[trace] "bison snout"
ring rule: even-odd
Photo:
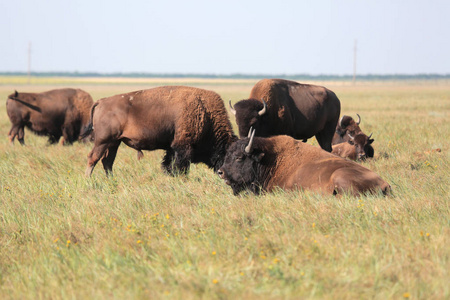
[[[224,179],[224,173],[222,169],[219,169],[217,172],[218,176],[222,179]]]

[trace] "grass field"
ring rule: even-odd
[[[372,196],[339,198],[298,191],[291,192],[279,191],[258,197],[248,194],[238,197],[209,169],[202,165],[193,165],[188,177],[167,177],[160,169],[162,151],[146,152],[143,160],[138,161],[134,150],[121,144],[114,167],[115,177],[106,178],[100,163],[89,180],[84,177],[89,144],[47,146],[45,138],[25,132],[26,147],[9,145],[7,137],[10,125],[4,104],[0,108],[0,299],[261,299],[450,299],[450,215],[449,211],[450,159],[450,83],[446,81],[407,82],[370,82],[353,85],[345,82],[319,82],[336,92],[341,101],[343,114],[362,117],[361,129],[374,137],[375,159],[362,163],[392,184],[393,195],[385,198]],[[191,85],[217,91],[225,101],[245,99],[256,80],[111,80],[107,82],[43,79],[27,86],[26,79],[1,77],[0,82],[0,99],[4,100],[16,89],[20,92],[43,91],[60,87],[78,87],[90,92],[94,99],[164,84]],[[308,143],[317,144],[314,138]]]

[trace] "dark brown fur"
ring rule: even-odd
[[[301,139],[305,141],[311,137],[315,136],[322,148],[331,152],[331,143],[340,114],[340,102],[335,93],[324,87],[298,83],[293,81],[278,79],[263,79],[254,86],[251,92],[248,100],[241,100],[234,105],[236,120],[241,138],[247,135],[251,126],[256,130],[256,135],[263,137],[286,134],[296,139]],[[263,109],[262,99],[267,103],[267,109],[266,113],[262,115],[258,115],[258,111]]]
[[[7,109],[7,113],[12,124],[9,134],[10,143],[13,143],[16,136],[20,143],[24,145],[24,127],[28,128],[35,133],[39,135],[44,135],[49,137],[49,144],[57,143],[63,135],[63,144],[70,144],[77,140],[80,133],[89,122],[89,116],[90,108],[93,103],[92,97],[85,91],[78,89],[65,88],[63,89],[52,90],[41,93],[20,93],[16,92],[8,96],[6,104]]]
[[[242,139],[232,144],[229,148],[223,165],[218,172],[219,176],[232,187],[234,194],[238,194],[243,190],[248,189],[257,194],[262,190],[269,192],[278,187],[284,189],[305,189],[330,194],[350,193],[356,195],[368,192],[381,192],[385,194],[389,192],[390,186],[374,172],[354,162],[338,157],[319,148],[301,142],[287,136],[277,136],[268,138],[254,138],[250,153],[245,153],[244,148],[249,144],[249,138]]]
[[[345,115],[343,116],[342,116],[338,123],[337,123],[334,136],[333,135],[332,145],[340,144],[341,143],[346,142],[350,139],[348,135],[355,136],[358,134],[363,133],[359,125],[352,117]]]
[[[237,139],[233,133],[231,125],[222,100],[219,95],[214,92],[191,87],[175,86],[166,86],[123,94],[101,99],[94,104],[91,114],[92,123],[94,130],[94,147],[88,157],[88,165],[86,171],[86,176],[90,176],[97,162],[102,159],[103,166],[107,174],[111,173],[115,157],[119,146],[122,142],[138,151],[138,157],[142,156],[142,150],[165,149],[166,153],[162,163],[162,168],[170,174],[185,173],[189,170],[190,163],[204,163],[215,170],[219,168],[223,161],[228,145]]]

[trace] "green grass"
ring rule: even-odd
[[[376,159],[363,163],[393,185],[393,195],[386,198],[371,196],[339,198],[298,191],[286,192],[281,190],[258,197],[248,194],[238,197],[209,169],[202,165],[193,165],[188,176],[175,178],[167,176],[160,169],[162,151],[146,152],[143,160],[137,161],[136,152],[124,145],[120,146],[114,167],[115,177],[106,178],[100,163],[89,180],[83,176],[91,144],[46,146],[46,139],[26,131],[25,138],[27,146],[9,145],[7,136],[10,126],[4,105],[0,106],[0,217],[0,299],[65,299],[69,298],[132,299],[146,298],[155,299],[243,299],[267,298],[274,299],[449,299],[450,246],[449,180],[450,84],[431,81],[411,84],[407,82],[361,83],[354,86],[343,83],[321,83],[335,91],[342,102],[342,113],[362,117],[361,127],[367,133],[373,132]],[[66,86],[79,87],[91,93],[94,99],[153,86],[153,83],[87,84],[70,83]],[[234,102],[247,97],[254,82],[198,83],[194,86],[209,88],[219,93],[226,102],[230,99]],[[7,82],[0,86],[0,98],[5,99],[15,89],[22,91],[44,91],[61,85],[44,81],[39,85],[14,85]],[[163,84],[185,84],[176,81]],[[318,145],[314,138],[309,143]]]

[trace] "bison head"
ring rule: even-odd
[[[374,141],[374,139],[371,139],[372,133],[368,136],[362,133],[360,133],[355,136],[348,134],[349,138],[348,144],[349,143],[355,146],[356,155],[356,159],[363,160],[364,160],[369,157],[373,157],[374,155],[374,151],[372,146],[371,145]]]
[[[348,133],[353,136],[357,134],[362,132],[361,128],[359,126],[361,119],[359,115],[357,113],[358,119],[357,123],[352,117],[345,115],[340,119],[337,126],[336,131],[338,133],[342,136]]]
[[[217,172],[220,178],[224,180],[226,184],[230,185],[233,191],[234,195],[238,195],[242,190],[249,189],[254,193],[259,194],[261,185],[258,179],[258,166],[264,156],[264,152],[260,149],[254,148],[254,140],[255,130],[250,130],[248,138],[241,139],[233,143],[228,149],[222,167]]]
[[[233,108],[231,104],[231,99],[229,102],[230,107],[230,111],[235,115],[237,126],[238,124],[240,138],[245,137],[251,128],[252,128],[258,132],[258,136],[264,137],[267,136],[265,133],[269,132],[268,127],[271,123],[266,120],[267,116],[267,105],[264,100],[260,101],[255,99],[249,99],[245,100],[242,100],[236,103]]]

